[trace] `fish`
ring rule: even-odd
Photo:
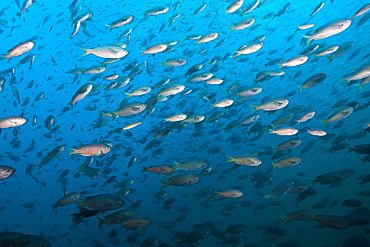
[[[330,214],[317,214],[315,215],[309,214],[310,218],[306,219],[309,220],[314,220],[319,223],[325,226],[337,229],[344,229],[349,227],[350,226],[348,222],[343,218],[339,216]]]
[[[13,168],[13,167],[5,165],[0,165],[0,181],[3,180],[7,179],[8,178],[13,175],[16,171],[17,170]]]
[[[147,107],[147,105],[143,103],[139,102],[135,102],[128,104],[118,109],[116,110],[118,111],[109,111],[112,115],[112,120],[119,116],[129,116],[138,114],[144,111]]]
[[[280,183],[275,186],[269,195],[264,196],[264,198],[269,200],[276,197],[284,195],[293,187],[295,181],[287,179],[289,180],[284,180],[280,182]]]
[[[230,160],[228,160],[227,163],[234,162],[237,164],[241,165],[250,166],[258,166],[262,164],[262,162],[259,158],[252,156],[238,156],[233,158],[229,156],[226,157]]]
[[[231,33],[234,30],[238,31],[243,30],[250,27],[251,26],[255,23],[255,19],[253,17],[249,17],[247,18],[246,18],[234,24],[233,26],[227,28],[231,29],[230,30]]]
[[[112,28],[116,28],[121,27],[130,23],[134,18],[132,15],[126,15],[113,22],[109,24],[107,24],[105,25],[109,27],[109,30],[112,30]]]
[[[71,105],[71,108],[79,101],[86,97],[91,91],[93,87],[93,84],[89,83],[87,83],[80,87],[73,96],[71,102],[68,103],[68,105]]]
[[[199,159],[193,159],[185,160],[180,162],[176,162],[172,161],[173,166],[174,165],[173,169],[176,170],[179,168],[183,169],[184,170],[197,170],[206,168],[209,164],[210,164],[208,160],[201,158]]]
[[[30,242],[30,241],[27,236],[21,233],[17,232],[2,232],[4,233],[0,233],[0,244],[3,246],[24,246]]]
[[[235,189],[231,190],[227,190],[220,192],[215,192],[219,195],[226,197],[237,198],[242,196],[243,194],[244,193],[239,190]]]
[[[296,156],[288,156],[290,157],[286,157],[282,159],[281,159],[275,163],[272,162],[272,164],[274,167],[274,172],[277,166],[278,167],[289,167],[298,165],[302,160],[302,159]]]
[[[142,52],[142,55],[149,54],[154,54],[159,53],[165,51],[168,47],[168,45],[160,43],[161,44],[157,44],[149,47],[144,51],[140,51]]]
[[[165,5],[159,5],[161,6],[157,6],[150,9],[143,13],[145,17],[154,16],[156,16],[162,14],[167,13],[169,9],[169,7]]]
[[[75,154],[79,154],[86,157],[97,156],[101,156],[106,154],[110,152],[112,149],[109,145],[102,143],[98,143],[94,144],[89,144],[81,146],[79,149],[76,149],[70,148],[71,151],[69,155]]]
[[[41,162],[40,165],[37,165],[38,168],[41,169],[41,167],[46,165],[54,159],[63,152],[65,147],[62,145],[55,147],[53,150],[44,157],[43,157]]]
[[[20,43],[15,46],[9,50],[8,49],[8,54],[2,55],[2,56],[6,58],[9,63],[10,59],[10,58],[20,56],[28,52],[34,48],[35,44],[34,42],[30,41],[27,41]],[[27,1],[32,1],[30,0],[24,0]]]
[[[77,202],[77,199],[80,199],[81,195],[81,194],[77,192],[73,192],[65,195],[61,198],[57,200],[54,204],[51,204],[52,208],[53,206],[53,211],[59,207],[61,207],[69,205],[75,202]]]
[[[368,3],[361,1],[323,1],[313,2],[256,0],[194,1],[54,1],[36,3],[31,0],[5,1],[0,10],[0,33],[2,40],[0,79],[1,108],[0,127],[0,185],[4,191],[0,205],[0,213],[4,223],[0,235],[0,246],[143,246],[215,246],[219,243],[224,246],[260,245],[293,246],[369,246],[370,213],[366,203],[370,193],[366,187],[370,182],[370,176],[365,167],[370,161],[369,135],[370,131],[369,57],[367,32],[370,16]],[[32,41],[34,47],[16,51],[16,46]],[[325,239],[311,236],[330,236]]]
[[[244,1],[245,0],[235,0],[234,2],[229,5],[225,11],[226,14],[235,12],[237,10],[243,5]]]
[[[106,211],[118,209],[122,207],[125,203],[125,202],[121,197],[111,194],[100,194],[98,195],[85,197],[84,200],[85,198],[84,202],[75,196],[75,199],[78,203],[77,209],[83,207],[89,210],[93,210]]]
[[[161,183],[161,190],[163,189],[167,186],[187,186],[195,184],[202,179],[198,176],[193,174],[188,173],[184,173],[182,174],[178,174],[171,177],[169,177],[167,181],[161,179],[159,180]]]
[[[307,38],[307,45],[309,45],[310,44],[312,40],[320,40],[340,33],[344,31],[349,28],[349,27],[352,23],[351,19],[344,18],[340,18],[327,23],[316,30],[314,32],[311,36],[306,35],[302,35],[306,40]]]
[[[98,57],[109,59],[123,58],[124,57],[129,54],[128,53],[127,50],[126,50],[120,46],[114,46],[110,45],[112,46],[105,46],[87,49],[87,48],[78,47],[85,52],[82,56],[86,56],[90,54],[92,54]]]
[[[25,118],[20,116],[8,116],[10,117],[5,117],[0,119],[0,129],[12,128],[16,127],[21,126],[27,123],[29,121]]]
[[[324,120],[319,120],[324,123],[324,126],[325,128],[328,123],[338,121],[343,119],[349,116],[353,111],[353,107],[347,106],[345,106],[339,109],[328,117],[328,119]]]
[[[326,79],[327,75],[328,74],[322,73],[317,73],[309,78],[305,81],[303,82],[301,86],[297,86],[299,87],[301,92],[304,90],[302,89],[308,89],[313,87],[321,83]]]
[[[360,16],[363,15],[370,10],[370,4],[366,4],[360,8],[355,14],[352,18],[355,19],[355,18]]]
[[[306,131],[308,132],[306,133],[308,133],[315,136],[319,136],[319,137],[327,135],[327,132],[323,130],[319,129],[310,129]]]
[[[145,218],[130,218],[132,219],[128,219],[128,220],[121,223],[121,227],[125,226],[126,227],[136,228],[137,227],[143,227],[149,224],[150,222]]]
[[[308,56],[304,55],[299,55],[287,60],[283,63],[280,64],[280,68],[285,67],[292,67],[296,66],[301,65],[307,62],[308,58]]]
[[[343,78],[341,79],[345,81],[345,86],[348,86],[348,83],[353,80],[359,80],[364,79],[368,77],[370,77],[370,63],[369,63],[361,66],[351,74],[351,76],[347,78]]]
[[[281,109],[287,106],[289,102],[289,100],[283,97],[277,97],[279,98],[275,98],[267,100],[262,102],[258,105],[253,105],[253,104],[250,106],[254,108],[252,114],[261,109],[265,111],[273,111]]]

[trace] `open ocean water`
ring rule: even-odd
[[[322,246],[361,247],[370,246],[370,107],[370,35],[370,2],[357,0],[297,1],[275,0],[198,1],[182,0],[130,1],[112,0],[0,0],[0,112],[0,247],[65,247],[158,246],[305,247]]]

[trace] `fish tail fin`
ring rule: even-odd
[[[99,222],[98,229],[103,225],[105,224],[105,221],[97,216],[97,218]]]
[[[117,114],[111,111],[109,111],[112,115],[112,122],[118,115]]]
[[[328,58],[330,63],[333,61],[334,57],[332,56],[326,56],[326,58]]]
[[[124,92],[124,94],[128,95],[128,99],[127,97],[128,100],[132,95],[130,93]]]
[[[171,162],[174,166],[173,170],[175,170],[179,168],[180,166],[180,164],[176,162],[172,161]]]
[[[253,109],[252,114],[259,110],[258,106],[256,105],[251,104],[250,106],[254,108]]]
[[[298,88],[299,88],[301,93],[302,93],[303,87],[304,86],[299,86],[298,84]]]
[[[142,52],[142,56],[146,54],[146,51],[139,51]]]
[[[354,151],[354,150],[350,145],[348,148],[348,153],[350,153]]]
[[[83,57],[88,55],[92,53],[92,50],[90,49],[85,49],[87,48],[78,47],[85,52],[82,56]]]
[[[167,182],[161,179],[158,180],[162,183],[161,184],[160,190],[161,190],[167,186],[169,184]]]
[[[312,180],[312,186],[314,186],[318,181],[314,178],[308,178],[311,182]]]
[[[77,169],[78,172],[83,172],[84,168],[82,165],[79,165],[79,167]]]
[[[262,198],[269,200],[270,200],[272,196],[271,195],[267,195]]]
[[[10,55],[11,54],[5,54],[1,56],[7,58],[7,62],[9,62],[10,58],[11,58]]]
[[[329,122],[329,120],[321,120],[319,121],[324,123],[324,127],[326,127],[326,126]]]
[[[226,163],[234,162],[234,159],[232,157],[228,156],[226,157],[229,159]]]
[[[272,162],[271,162],[274,167],[273,171],[275,171],[277,166],[277,164]]]
[[[347,87],[349,82],[351,79],[349,78],[340,78],[340,79],[345,81],[345,87]]]
[[[296,124],[299,125],[301,121],[299,120],[294,120],[298,123]]]
[[[359,87],[360,87],[361,90],[364,90],[363,85],[359,84],[354,84],[354,86]]]
[[[307,38],[307,47],[313,39],[313,37],[311,36],[303,35],[302,33],[302,35],[306,40]]]
[[[77,208],[83,207],[84,206],[83,201],[82,201],[75,196],[74,196],[76,201],[78,202]]]
[[[161,64],[162,62],[162,66],[160,67],[164,67],[166,64],[167,63],[162,61]]]
[[[142,167],[142,172],[148,171],[148,168],[143,166]]]
[[[73,110],[73,105],[75,104],[71,101],[72,102],[67,103],[67,105],[70,105]]]
[[[192,204],[195,204],[196,198],[194,197],[195,198],[190,198],[190,199],[192,202]]]
[[[52,211],[53,211],[57,208],[56,204],[50,204],[52,205],[49,205],[53,207]]]
[[[76,154],[78,153],[77,149],[69,148],[70,152],[69,155]]]
[[[307,215],[310,217],[305,220],[307,221],[312,220],[316,219],[314,218],[316,217],[309,212],[307,212]]]
[[[284,216],[281,217],[283,220],[284,225],[288,220],[289,222],[289,218]]]
[[[229,32],[231,32],[235,29],[232,27],[226,27],[230,29]]]

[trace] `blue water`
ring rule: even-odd
[[[0,4],[1,53],[5,54],[16,45],[31,38],[35,45],[32,50],[20,56],[1,60],[1,74],[6,80],[1,93],[1,118],[12,116],[24,116],[29,122],[19,127],[1,129],[0,154],[1,165],[7,165],[16,169],[15,174],[1,181],[0,216],[0,231],[36,235],[48,239],[52,246],[136,246],[154,235],[156,244],[143,246],[177,246],[175,233],[182,234],[201,228],[208,232],[198,243],[185,243],[181,246],[220,246],[223,241],[225,246],[288,246],[279,243],[292,239],[299,239],[294,246],[337,246],[353,236],[344,246],[369,246],[369,203],[369,183],[359,184],[369,173],[369,150],[362,153],[348,152],[350,147],[370,143],[366,124],[370,123],[369,86],[364,84],[364,90],[354,85],[362,81],[351,81],[347,87],[341,78],[347,78],[354,70],[367,63],[370,52],[367,32],[370,24],[363,19],[368,13],[353,19],[354,15],[367,1],[326,1],[322,9],[311,18],[311,14],[321,1],[291,1],[287,12],[273,18],[289,1],[261,1],[257,8],[242,17],[255,17],[255,24],[243,30],[229,32],[228,27],[241,20],[239,12],[253,1],[245,1],[240,9],[231,14],[224,14],[226,9],[233,1],[208,1],[205,9],[196,15],[191,14],[204,3],[200,1],[96,1],[81,0],[75,8],[81,7],[81,12],[90,10],[94,15],[83,23],[75,36],[70,38],[73,30],[69,1],[36,1],[20,16],[16,2],[3,0]],[[52,210],[51,206],[66,193],[81,192],[81,201],[86,200],[85,196],[115,193],[120,190],[117,185],[128,178],[133,179],[129,194],[122,197],[126,204],[120,210],[129,208],[135,201],[143,200],[143,205],[136,209],[138,216],[150,221],[149,226],[133,228],[120,228],[120,224],[98,228],[97,216],[85,218],[80,224],[74,224],[70,215],[79,211],[76,203]],[[310,55],[306,63],[292,67],[283,67],[284,74],[256,83],[263,88],[261,93],[244,100],[225,90],[239,79],[242,85],[254,85],[257,74],[264,70],[279,70],[279,65],[264,66],[269,60],[281,58],[285,61],[300,54],[308,46],[301,36],[339,18],[351,18],[353,23],[343,32],[321,40],[313,40],[310,44],[319,44],[321,48],[353,41],[353,46],[346,53],[330,62],[327,58]],[[185,85],[185,90],[153,105],[155,109],[149,116],[144,117],[149,110],[129,117],[108,118],[100,116],[99,112],[116,111],[127,97],[124,93],[141,86],[153,86],[163,78],[171,78],[169,84],[178,83]],[[168,165],[193,158],[205,158],[212,170],[195,184],[163,188],[169,194],[162,199],[154,199],[152,195],[160,191],[162,175],[143,171],[141,166]],[[118,41],[125,43],[128,55],[116,62],[107,64],[104,73],[75,75],[67,72],[78,67],[90,68],[105,60],[92,54],[82,57],[84,52],[78,47],[91,48],[105,46]],[[282,217],[299,209],[309,209],[313,218],[316,214],[329,214],[343,217],[356,211],[363,213],[363,221],[347,225],[341,229],[306,220],[283,222]],[[112,152],[95,158],[90,167],[101,169],[98,177],[94,179],[77,170],[87,158],[77,154],[69,155],[70,149],[103,141],[113,142]],[[200,114],[206,118],[202,123],[190,123],[181,130],[173,129],[168,136],[155,138],[161,141],[160,146],[145,150],[146,146],[157,132],[165,128],[165,119],[177,113]],[[285,194],[270,200],[263,199],[281,182],[289,179],[303,183],[317,191],[295,206],[297,194]],[[260,116],[256,122],[246,126],[234,125],[253,112],[252,106],[275,97],[284,97],[290,101],[287,106],[274,112],[256,111]],[[184,76],[188,69],[196,63],[203,63],[203,68],[196,73],[213,71],[214,77],[225,80],[219,85],[210,85],[203,82],[188,82]],[[123,88],[107,91],[110,82],[102,78],[112,74],[127,77],[130,71],[121,71],[136,61],[140,72]],[[281,115],[296,106],[305,107],[293,113],[289,121],[275,128],[293,127],[299,131],[293,136],[282,136],[268,133],[273,127],[271,123]],[[348,176],[336,183],[312,185],[311,178],[343,169],[353,169]],[[261,49],[254,53],[233,58],[234,52],[259,35],[266,35]],[[68,104],[76,92],[85,82],[103,86],[80,100],[72,110]],[[227,156],[234,157],[253,154],[263,162],[258,167],[242,166],[235,168],[235,163],[229,162]],[[303,142],[298,146],[275,158],[272,148],[295,136]],[[325,126],[318,120],[324,120],[349,103],[354,109],[348,117]],[[172,51],[152,55],[139,53],[152,45],[174,41],[178,41]],[[36,166],[31,173],[25,173],[27,167],[40,164],[42,158],[58,145],[65,145],[64,151],[40,169]],[[298,86],[315,73],[324,73],[328,75],[323,82],[300,93]],[[241,197],[205,202],[214,193],[236,188],[244,193]],[[299,156],[302,161],[294,167],[277,167],[275,172],[271,163],[288,156]],[[206,35],[211,32],[218,32],[217,39],[197,46],[197,42],[183,39],[192,34]],[[163,88],[153,88],[149,94],[131,97],[126,103],[145,102],[151,97],[156,98]],[[128,14],[135,17],[129,24],[109,30],[106,25]],[[187,63],[183,66],[161,67],[161,62],[174,57],[184,57]],[[169,6],[167,13],[145,18],[143,13],[154,6]],[[248,229],[237,235],[224,234],[224,229],[235,224],[244,224]],[[206,96],[213,104],[227,98],[235,100],[231,107],[215,108],[202,96]],[[260,172],[271,174],[272,180],[257,184],[250,176]],[[159,228],[158,224],[175,221],[182,214],[188,214],[188,218],[169,229]],[[214,192],[192,203],[194,195],[206,186],[211,186]],[[298,125],[296,120],[310,109],[316,112],[313,118]],[[43,123],[50,114],[56,120],[52,128],[61,126],[54,134]],[[29,61],[17,67],[17,63],[30,53],[37,55],[30,69]],[[221,208],[233,202],[242,202],[241,206],[221,214]],[[325,137],[317,137],[306,132],[310,129],[321,129],[328,133]],[[341,204],[347,199],[359,199],[363,205],[352,207]],[[121,133],[111,132],[137,122],[143,123]],[[214,122],[206,121],[217,110],[225,114]],[[199,175],[202,169],[186,171],[181,169],[172,175],[187,173]],[[99,120],[108,120],[107,124],[93,130],[92,126]],[[298,25],[315,24],[309,30],[297,30]],[[110,176],[117,176],[116,181],[101,187]],[[129,35],[119,40],[123,32],[130,27],[134,29]],[[163,208],[164,201],[174,197],[177,201]],[[19,90],[20,102],[14,97],[12,86]],[[118,229],[118,235],[112,238],[107,234],[113,229]],[[249,134],[251,127],[257,122],[261,122],[261,126]],[[46,93],[43,99],[33,102],[39,92]],[[100,218],[118,210],[97,213]],[[211,59],[218,55],[219,59],[212,69]],[[181,15],[169,26],[171,19],[176,13]],[[24,203],[34,202],[34,207],[25,208]],[[34,139],[35,149],[26,152]],[[108,163],[113,155],[120,156],[112,163]],[[215,46],[221,39],[227,39],[223,45]],[[204,149],[197,149],[206,142],[210,144]],[[268,13],[275,13],[270,18],[262,19]],[[130,159],[135,156],[137,161],[129,165]],[[129,148],[134,150],[133,154],[125,155]],[[37,116],[37,123],[33,126],[33,115]],[[231,244],[226,239],[236,235]],[[22,106],[28,96],[31,102]],[[26,89],[32,80],[35,84]],[[190,88],[192,93],[183,95]],[[57,90],[65,82],[65,88]],[[261,203],[267,207],[260,210]]]

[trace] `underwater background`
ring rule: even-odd
[[[97,0],[63,1],[1,0],[0,5],[1,54],[12,54],[1,58],[0,79],[0,152],[0,246],[290,246],[370,246],[370,186],[370,138],[370,101],[369,31],[370,5],[365,1],[286,1],[282,0],[208,1],[111,1]],[[22,124],[5,122],[20,118]],[[25,235],[39,236],[36,241]]]

